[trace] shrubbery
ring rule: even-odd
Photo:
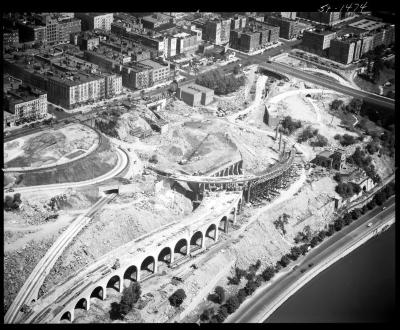
[[[282,126],[284,130],[282,131],[286,134],[290,134],[295,130],[301,127],[301,121],[296,121],[291,118],[291,116],[286,116],[281,123]]]
[[[13,197],[12,197],[8,195],[5,196],[4,205],[4,210],[7,211],[15,210],[19,209],[20,204],[22,203],[21,198],[21,194],[19,193],[15,193]]]
[[[225,74],[219,70],[214,70],[208,72],[201,75],[196,78],[196,84],[198,84],[214,90],[215,94],[220,95],[225,95],[235,91],[245,83],[245,78],[242,76],[237,78],[233,75],[229,75],[229,76]]]
[[[183,302],[186,297],[185,291],[182,289],[177,289],[169,298],[170,304],[175,307],[179,307]]]

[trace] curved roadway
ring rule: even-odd
[[[45,278],[63,251],[73,239],[88,223],[93,215],[106,204],[114,198],[117,194],[111,194],[101,198],[84,214],[77,217],[74,221],[58,238],[36,266],[20,290],[7,312],[4,318],[4,323],[14,323],[21,315],[20,309],[24,304],[28,304],[37,299],[39,290]],[[117,148],[118,162],[114,169],[104,175],[94,179],[79,182],[48,185],[42,186],[34,186],[22,188],[15,188],[16,192],[36,191],[77,187],[93,184],[104,181],[117,175],[123,171],[129,164],[129,158],[127,154],[122,148]]]
[[[127,166],[129,162],[129,158],[126,151],[121,148],[117,148],[117,155],[118,158],[116,166],[112,170],[105,174],[96,178],[83,181],[75,182],[70,182],[54,184],[42,185],[23,187],[18,188],[18,187],[14,188],[14,192],[18,192],[21,193],[26,192],[46,190],[46,191],[54,189],[64,189],[80,187],[95,184],[109,179],[117,175],[123,171]]]

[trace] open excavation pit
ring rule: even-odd
[[[208,174],[212,174],[220,168],[224,168],[225,164],[243,161],[244,170],[248,173],[256,174],[262,172],[279,159],[276,142],[265,134],[244,129],[221,120],[215,120],[192,121],[186,122],[181,126],[170,130],[167,134],[159,136],[154,136],[146,140],[146,144],[158,146],[154,153],[157,155],[158,161],[155,165],[158,169],[167,171],[193,175]]]

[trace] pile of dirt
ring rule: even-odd
[[[131,141],[134,136],[132,133],[138,130],[144,131],[151,131],[150,125],[142,118],[138,114],[133,112],[129,112],[124,114],[119,117],[115,128],[119,139],[127,142]]]
[[[22,249],[14,251],[5,252],[4,257],[4,314],[6,312],[22,286],[34,268],[54,242],[58,235],[53,236],[39,241],[32,240]]]

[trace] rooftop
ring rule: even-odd
[[[378,29],[385,26],[386,24],[381,22],[369,19],[363,18],[365,19],[360,20],[350,24],[348,25],[350,26],[365,30],[370,31]]]
[[[36,88],[34,88],[30,86],[20,85],[15,89],[11,89],[7,91],[6,96],[11,102],[16,103],[21,103],[31,101],[36,99],[40,96],[42,95],[46,95],[47,93]]]

